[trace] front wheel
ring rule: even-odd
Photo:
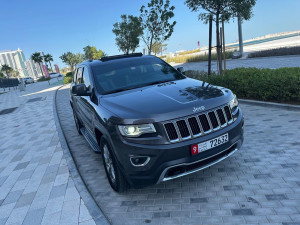
[[[127,188],[127,182],[125,178],[121,172],[116,162],[116,160],[106,140],[102,137],[100,142],[101,152],[102,158],[107,177],[111,186],[116,192],[120,193],[124,192]]]

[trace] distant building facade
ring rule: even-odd
[[[28,73],[29,76],[33,78],[37,78],[41,76],[42,76],[41,72],[37,70],[37,66],[39,65],[36,66],[34,62],[31,60],[27,60],[26,63],[26,69]]]
[[[0,51],[0,67],[5,64],[13,68],[13,70],[17,71],[18,72],[20,77],[25,77],[29,76],[29,75],[26,68],[26,60],[22,50],[18,48],[18,50],[8,50]]]

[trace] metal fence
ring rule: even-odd
[[[5,91],[5,88],[11,89],[9,88],[14,88],[18,87],[19,84],[19,80],[17,79],[4,79],[0,78],[0,88],[3,88]]]

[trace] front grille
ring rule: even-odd
[[[178,135],[176,131],[175,127],[173,123],[168,123],[164,125],[167,132],[168,136],[170,140],[174,140],[178,139]]]
[[[184,118],[178,120],[170,121],[164,124],[165,129],[168,137],[171,142],[181,141],[210,133],[216,130],[223,128],[227,126],[233,122],[231,112],[227,105],[208,112]]]
[[[221,125],[222,127],[225,123],[226,125],[226,120],[222,109],[217,109],[219,110],[216,110],[218,117]]]
[[[212,125],[213,127],[213,129],[215,129],[219,127],[218,121],[214,112],[209,112],[208,114]]]
[[[210,130],[211,128],[210,129],[210,125],[209,123],[206,115],[204,114],[200,115],[199,114],[199,119],[201,124],[203,128],[203,131],[206,132]]]
[[[201,133],[201,130],[199,126],[196,118],[194,117],[190,117],[192,118],[188,118],[188,121],[193,135],[197,135]]]
[[[225,106],[224,109],[227,119],[228,122],[232,120],[232,116],[230,110],[228,106]]]
[[[181,120],[176,122],[181,136],[182,138],[186,138],[190,136],[190,132],[189,131],[186,123],[185,120]]]

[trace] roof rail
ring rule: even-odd
[[[124,58],[137,57],[143,56],[143,54],[141,53],[132,53],[130,54],[117,55],[111,56],[103,57],[100,59],[99,60],[103,62],[112,60]]]

